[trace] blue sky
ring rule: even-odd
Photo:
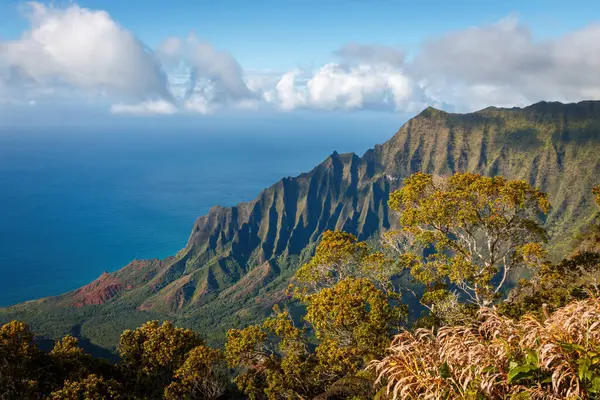
[[[594,73],[600,65],[600,2],[575,0],[567,2],[554,0],[502,1],[433,1],[423,2],[383,0],[231,1],[86,0],[32,3],[0,0],[0,107],[24,105],[38,109],[57,104],[97,107],[107,112],[137,115],[195,113],[203,116],[228,109],[296,110],[305,109],[360,111],[371,110],[411,114],[428,104],[454,111],[469,111],[487,105],[507,106],[528,104],[540,100],[575,101],[600,97],[600,83],[596,77],[580,78]],[[131,36],[150,54],[149,58],[133,42],[123,46],[123,38]]]

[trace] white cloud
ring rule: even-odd
[[[154,101],[148,101],[136,104],[124,104],[122,103],[111,105],[111,112],[115,114],[126,114],[139,116],[154,115],[171,115],[177,113],[177,107],[171,103],[163,100],[158,100]]]
[[[298,82],[299,71],[294,71],[284,74],[276,85],[274,90],[266,92],[265,98],[267,102],[275,103],[285,110],[292,110],[298,108],[306,108],[332,110],[336,109],[349,110],[368,109],[377,110],[400,111],[413,110],[417,104],[415,93],[417,89],[409,76],[400,68],[385,64],[360,64],[352,66],[331,63],[327,64],[316,71],[302,83]]]
[[[407,59],[402,50],[395,47],[349,43],[332,54],[336,60],[311,70],[273,71],[245,71],[234,57],[191,34],[187,38],[170,37],[154,53],[132,34],[117,23],[106,12],[89,10],[71,3],[65,8],[58,8],[30,2],[27,18],[31,26],[18,40],[0,41],[0,104],[44,104],[41,98],[65,99],[77,95],[80,100],[116,103],[110,108],[113,113],[138,115],[187,113],[210,114],[224,108],[255,109],[265,106],[273,106],[282,110],[307,109],[340,110],[382,110],[392,112],[416,112],[427,104],[459,111],[468,111],[492,105],[501,106],[525,105],[541,100],[575,101],[600,97],[600,25],[591,25],[557,38],[536,41],[532,32],[515,17],[510,17],[493,24],[452,32],[426,42],[412,59]]]
[[[216,107],[209,98],[201,95],[193,96],[185,101],[184,105],[184,109],[188,111],[193,112],[204,115],[212,114],[216,111]]]
[[[105,91],[121,96],[141,98],[159,97],[168,101],[170,94],[166,85],[166,79],[160,65],[135,36],[120,26],[105,11],[94,11],[72,4],[68,8],[60,9],[34,2],[29,4],[28,18],[32,28],[23,34],[20,39],[0,42],[0,68],[3,67],[5,80],[9,85],[44,87],[67,86],[77,89],[100,92]]]
[[[173,58],[177,59],[179,57],[183,44],[182,38],[177,37],[170,37],[164,41],[159,47],[158,52],[159,55],[163,56],[163,58]]]
[[[405,101],[410,99],[412,91],[408,76],[404,75],[403,71],[387,65],[367,65],[363,64],[348,68],[335,64],[328,64],[318,71],[307,84],[309,94],[310,104],[319,108],[331,109],[336,108],[348,109],[375,108],[401,109]]]
[[[63,97],[76,95],[86,99],[91,95],[117,103],[110,108],[112,113],[126,113],[136,115],[159,114],[173,114],[178,109],[205,114],[210,113],[224,105],[231,105],[242,108],[256,107],[257,95],[247,87],[242,68],[230,54],[220,51],[192,35],[184,39],[172,37],[164,41],[156,53],[152,52],[130,32],[118,25],[107,12],[91,10],[72,4],[65,8],[57,8],[34,2],[29,4],[27,15],[30,27],[18,40],[0,41],[0,97],[58,96]],[[181,66],[187,68],[177,82],[170,82],[164,69],[175,70]]]
[[[210,43],[203,42],[192,36],[188,41],[190,48],[188,56],[193,69],[193,73],[196,78],[206,78],[211,80],[215,85],[216,96],[221,100],[231,100],[236,101],[253,97],[252,93],[247,86],[243,78],[243,70],[239,64],[229,53],[216,50]]]
[[[245,83],[243,69],[231,54],[216,49],[210,44],[199,39],[191,33],[185,40],[175,37],[169,38],[163,42],[159,49],[158,54],[167,65],[184,64],[189,68],[189,78],[187,84],[187,89],[184,94],[184,100],[206,90],[202,86],[202,82],[210,82],[211,97],[210,102],[219,104],[232,103],[253,98],[254,94]]]
[[[261,98],[268,92],[272,92],[277,84],[281,79],[283,75],[290,72],[261,71],[245,70],[244,73],[244,80],[248,88],[256,97]]]
[[[264,98],[268,101],[277,102],[282,109],[287,110],[291,110],[306,105],[307,101],[307,95],[305,90],[297,88],[296,79],[298,71],[292,71],[283,75],[276,85],[274,92],[267,92]]]
[[[493,24],[454,32],[427,43],[411,66],[412,75],[427,80],[425,89],[431,96],[452,104],[461,110],[470,110],[491,105],[506,106],[523,105],[542,100],[575,101],[600,98],[600,76],[597,72],[600,68],[600,25],[592,25],[558,38],[536,41],[531,31],[514,17],[510,17]]]
[[[542,100],[554,100],[568,102],[589,99],[600,99],[600,32],[600,25],[591,25],[558,38],[536,41],[532,32],[512,16],[493,24],[452,32],[426,43],[413,60],[407,61],[401,51],[392,47],[373,45],[349,44],[334,53],[342,59],[341,63],[327,64],[315,71],[302,86],[297,83],[297,73],[284,74],[274,90],[266,92],[268,101],[278,103],[282,109],[308,108],[353,110],[360,109],[375,109],[402,112],[415,112],[429,104],[458,111],[470,111],[491,105],[509,107],[526,105]]]

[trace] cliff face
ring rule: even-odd
[[[137,261],[117,272],[101,276],[96,282],[69,294],[4,310],[4,315],[20,315],[37,322],[43,309],[47,320],[58,309],[77,307],[89,317],[80,317],[84,332],[93,332],[98,325],[96,314],[116,313],[117,317],[127,308],[128,322],[156,316],[165,316],[210,331],[217,326],[242,324],[263,313],[274,303],[283,299],[281,289],[299,263],[306,257],[325,229],[340,229],[354,233],[362,240],[375,236],[395,223],[387,208],[388,194],[400,186],[404,178],[417,171],[440,174],[468,171],[525,180],[549,193],[553,207],[545,223],[552,237],[551,250],[556,257],[567,253],[575,233],[591,221],[596,212],[591,193],[592,186],[600,182],[600,102],[583,102],[577,104],[539,103],[523,109],[505,109],[489,108],[470,114],[449,114],[430,107],[405,124],[389,141],[370,150],[361,157],[354,154],[333,154],[311,171],[293,178],[285,178],[264,191],[253,201],[228,208],[216,207],[196,221],[187,245],[174,257],[165,260]]]
[[[458,171],[478,172],[487,175],[501,175],[514,179],[523,179],[549,193],[553,207],[545,222],[551,236],[551,249],[555,256],[561,256],[568,252],[574,232],[591,221],[596,212],[591,192],[593,185],[600,181],[600,102],[589,101],[576,104],[540,103],[521,109],[506,109],[488,108],[472,114],[449,114],[430,108],[404,125],[393,138],[382,146],[376,146],[376,151],[387,173],[402,178],[418,170],[431,173],[449,174]]]
[[[177,260],[158,274],[150,283],[157,293],[141,304],[143,309],[170,311],[191,305],[202,303],[206,294],[219,291],[236,283],[257,267],[270,262],[272,272],[263,279],[268,280],[277,274],[278,258],[298,255],[309,245],[316,242],[325,229],[342,229],[356,233],[361,238],[371,237],[378,231],[389,226],[386,204],[391,185],[374,157],[368,156],[361,158],[354,154],[341,154],[334,153],[312,171],[294,178],[285,178],[263,192],[253,201],[229,208],[215,207],[206,215],[199,218],[194,225],[188,244],[178,255]],[[177,299],[176,304],[172,304],[172,299]]]

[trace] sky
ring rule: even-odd
[[[215,114],[319,112],[382,112],[409,116],[430,105],[454,112],[467,112],[490,106],[524,106],[541,100],[569,102],[600,98],[600,1],[511,0],[477,1],[322,0],[318,1],[156,0],[97,0],[38,2],[0,0],[0,118],[20,121],[68,112],[100,118],[201,117]]]

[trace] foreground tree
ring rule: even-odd
[[[316,369],[318,362],[314,354],[309,351],[309,346],[303,330],[296,327],[288,311],[274,308],[275,315],[267,319],[261,326],[251,326],[241,330],[234,329],[228,330],[225,354],[230,366],[244,371],[235,378],[235,383],[242,392],[252,400],[259,399],[311,398],[318,394],[320,377],[313,373]]]
[[[126,330],[121,336],[119,348],[125,379],[131,391],[145,398],[162,398],[165,388],[170,384],[174,374],[183,364],[189,352],[196,347],[204,344],[199,335],[188,329],[179,328],[175,327],[168,321],[160,325],[158,321],[151,321],[134,330]]]
[[[246,371],[236,378],[237,387],[252,399],[262,399],[313,398],[318,395],[322,398],[334,398],[355,389],[357,394],[372,393],[373,377],[359,376],[367,361],[383,354],[393,332],[406,315],[406,308],[400,305],[391,278],[397,271],[395,264],[381,253],[370,251],[367,246],[349,233],[326,231],[316,249],[314,257],[296,273],[295,285],[290,285],[290,293],[307,308],[304,320],[306,327],[297,327],[288,311],[275,308],[275,315],[260,326],[252,326],[242,330],[229,330],[226,348],[226,356],[231,366]],[[314,344],[307,339],[307,329],[314,333],[316,340]]]
[[[28,326],[22,322],[12,321],[0,327],[0,399],[23,399],[34,398],[43,388],[42,378],[47,361],[34,343],[33,340],[33,335]]]
[[[317,350],[317,354],[322,363],[330,364],[327,368],[343,376],[356,371],[365,357],[370,357],[383,352],[388,343],[396,315],[384,292],[376,288],[374,284],[364,278],[346,278],[331,288],[327,288],[303,298],[307,312],[304,318],[314,329],[316,336],[321,342]]]
[[[78,339],[70,335],[68,335],[56,342],[53,349],[50,353],[52,360],[54,374],[57,375],[60,384],[67,380],[72,381],[77,381],[82,379],[95,372],[96,366],[100,366],[101,361],[93,359],[89,354],[85,353],[79,345]]]
[[[221,351],[204,346],[197,346],[188,353],[185,361],[181,367],[175,372],[173,381],[165,390],[164,398],[168,400],[185,399],[214,400],[226,393],[228,382],[227,370],[221,353]]]
[[[332,231],[328,230],[323,233],[321,241],[317,246],[314,255],[309,262],[303,265],[295,274],[295,284],[290,286],[290,292],[300,300],[305,300],[304,296],[311,293],[316,293],[325,288],[330,288],[347,278],[356,279],[365,279],[372,283],[376,288],[382,291],[391,299],[400,300],[399,289],[393,284],[392,278],[402,271],[402,264],[388,257],[381,252],[370,249],[365,242],[360,242],[354,235],[341,231]],[[400,306],[397,310],[405,313],[406,309]]]
[[[340,281],[348,277],[357,277],[360,273],[359,271],[362,260],[369,254],[368,248],[364,242],[359,242],[354,235],[341,231],[332,231],[328,230],[323,233],[321,240],[317,246],[314,255],[309,262],[305,264],[296,272],[295,279],[301,284],[311,291],[317,291],[325,287],[329,287],[333,286]]]
[[[50,394],[49,400],[118,400],[128,398],[124,394],[122,388],[118,382],[113,380],[106,380],[102,377],[92,374],[82,379],[74,381],[66,381],[61,389],[55,391]]]
[[[385,242],[403,254],[402,263],[411,270],[411,275],[427,288],[422,301],[434,315],[443,304],[457,303],[457,298],[448,289],[454,286],[466,300],[478,307],[486,307],[498,299],[511,272],[521,268],[539,268],[545,255],[542,245],[548,238],[539,221],[539,215],[547,213],[550,206],[546,194],[532,187],[524,181],[508,180],[502,177],[488,177],[467,173],[458,173],[450,177],[439,177],[422,173],[416,173],[405,180],[403,188],[390,194],[389,207],[400,215],[401,230],[388,232],[384,236]]]

